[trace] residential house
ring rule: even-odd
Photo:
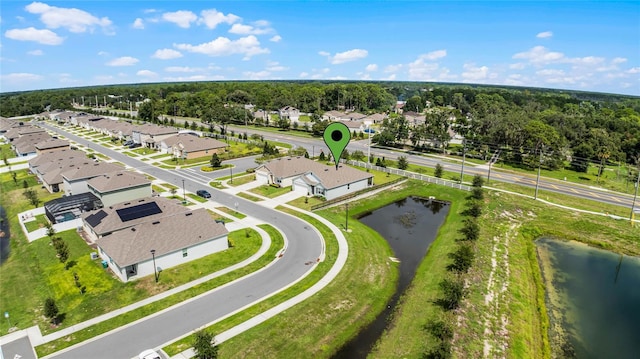
[[[70,142],[65,140],[55,138],[51,138],[37,143],[35,146],[36,153],[39,155],[46,152],[59,151],[65,150],[70,148]]]
[[[46,141],[51,139],[51,136],[45,131],[41,132],[34,132],[22,135],[11,142],[11,146],[14,151],[18,157],[31,155],[35,155],[37,153],[36,144]]]
[[[145,221],[102,237],[96,241],[99,254],[111,270],[121,281],[125,282],[153,274],[157,275],[160,271],[218,252],[228,249],[228,232],[224,225],[215,221],[206,209],[201,208],[193,211],[164,216],[150,221]],[[148,203],[118,210],[113,216],[118,216],[122,221],[144,215],[149,209],[154,209],[153,203]],[[138,210],[137,206],[145,206]]]
[[[43,184],[50,193],[59,192],[63,182],[62,172],[78,166],[88,165],[93,162],[87,158],[85,153],[77,150],[64,149],[64,150],[45,152],[37,156],[29,161],[29,170],[38,177],[39,181]]]
[[[287,157],[272,160],[261,165],[256,168],[256,179],[265,184],[273,184],[283,187],[292,186],[292,190],[308,196],[321,196],[329,200],[339,197],[367,188],[373,184],[373,175],[369,173],[344,165],[334,166],[330,166],[302,157]]]
[[[165,139],[159,144],[159,147],[163,152],[170,153],[176,158],[189,159],[207,156],[211,156],[215,153],[222,153],[228,145],[226,143],[207,137],[197,137],[191,134],[178,134]]]
[[[98,210],[83,215],[83,230],[86,238],[89,242],[94,243],[101,238],[115,232],[123,230],[148,221],[155,221],[164,217],[182,213],[182,215],[191,211],[176,200],[162,197],[148,197],[119,203],[110,206],[106,206]],[[128,212],[135,212],[136,216],[123,216]]]
[[[361,121],[356,121],[343,120],[339,121],[346,125],[349,129],[351,133],[356,132],[356,133],[361,132],[365,130],[367,126]]]
[[[91,193],[83,193],[81,194],[61,197],[44,203],[45,214],[52,223],[60,223],[74,220],[80,217],[84,213],[103,207],[101,201]]]
[[[131,171],[120,171],[106,174],[92,178],[87,181],[89,192],[96,196],[102,202],[104,206],[109,206],[126,201],[130,201],[141,198],[151,197],[152,193],[151,182],[142,174]]]
[[[7,139],[10,143],[17,139],[23,136],[31,134],[42,133],[46,133],[45,129],[35,126],[29,125],[25,125],[21,122],[17,122],[17,126],[14,122],[14,126],[9,128],[4,134],[5,139]]]
[[[165,126],[160,126],[152,124],[143,124],[145,125],[135,126],[132,131],[132,140],[136,143],[142,144],[144,147],[153,148],[158,148],[157,144],[163,140],[169,137],[176,135],[178,132],[177,128]]]
[[[281,119],[288,119],[292,122],[296,122],[299,120],[300,112],[297,108],[290,106],[286,106],[280,109],[279,110],[279,115]]]
[[[62,172],[63,184],[63,189],[66,195],[78,194],[88,192],[89,190],[87,183],[92,178],[106,174],[122,170],[123,167],[115,164],[104,162],[91,162],[91,163],[74,167]]]
[[[346,117],[346,113],[339,111],[332,110],[326,112],[322,115],[322,119],[328,121],[339,121]]]
[[[374,124],[381,124],[387,116],[388,115],[384,114],[377,113],[375,114],[369,115],[364,118],[363,119],[364,122],[369,121],[370,121]]]

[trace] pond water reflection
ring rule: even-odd
[[[449,210],[449,203],[436,200],[413,197],[409,197],[366,214],[359,218],[360,222],[374,229],[388,242],[394,253],[395,258],[399,259],[399,279],[396,291],[388,303],[386,309],[368,326],[361,331],[358,336],[342,348],[333,358],[365,358],[375,343],[382,334],[387,325],[387,318],[392,311],[401,295],[408,286],[413,278],[418,267],[435,237]]]
[[[545,281],[548,310],[551,322],[550,340],[555,357],[596,358],[640,358],[640,258],[625,256],[594,248],[575,242],[565,242],[544,238],[537,241],[538,254]]]

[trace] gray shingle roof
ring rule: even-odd
[[[86,165],[77,166],[64,172],[62,175],[69,181],[88,178],[87,179],[113,172],[118,171],[123,169],[123,167],[115,164],[104,162],[91,162],[90,164]]]
[[[334,165],[329,166],[303,157],[286,157],[276,159],[259,166],[256,170],[264,168],[271,172],[275,177],[284,178],[296,177],[304,174],[311,173],[315,175],[320,181],[323,187],[330,189],[369,178],[373,177],[372,174],[344,165],[339,165],[337,171]]]
[[[178,202],[178,201],[161,197],[156,197],[152,198],[144,198],[120,203],[94,211],[82,214],[81,218],[86,222],[92,222],[86,218],[103,211],[107,215],[102,219],[92,226],[88,224],[99,235],[106,233],[119,231],[145,222],[159,220],[165,217],[180,213],[186,213],[190,210]],[[146,203],[152,203],[156,203],[162,212],[144,217],[124,222],[120,218],[116,211],[122,209],[137,206]]]
[[[97,243],[121,268],[144,261],[152,258],[151,249],[155,249],[156,257],[173,252],[226,235],[228,232],[224,225],[217,223],[205,209],[201,208],[188,213],[178,213],[153,221],[149,221],[98,239]]]
[[[69,141],[58,139],[51,138],[46,140],[39,142],[35,145],[35,148],[39,150],[45,150],[55,148],[64,147],[68,147],[69,145]]]
[[[104,194],[104,193],[126,188],[135,187],[146,185],[150,185],[152,183],[145,176],[139,173],[131,171],[120,171],[106,174],[92,178],[86,183],[97,191]]]

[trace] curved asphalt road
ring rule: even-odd
[[[82,343],[67,350],[51,356],[57,358],[132,358],[145,349],[158,347],[162,344],[224,316],[290,284],[306,274],[312,267],[306,263],[315,263],[323,251],[322,238],[305,222],[297,218],[275,211],[239,197],[232,196],[219,190],[208,188],[215,201],[231,208],[235,208],[237,202],[239,211],[273,225],[283,232],[289,242],[284,256],[278,260],[271,266],[208,294],[200,296],[140,321],[108,333],[94,340]],[[184,178],[186,187],[190,192],[202,188],[202,184],[181,176],[177,172],[160,169],[101,146],[100,152],[114,159],[143,171],[157,178],[180,187]],[[99,146],[94,143],[46,124],[40,124],[45,128],[57,132],[74,141],[84,145]]]

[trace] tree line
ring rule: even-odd
[[[526,88],[399,82],[238,81],[231,82],[135,84],[47,90],[0,94],[0,115],[6,117],[39,113],[48,109],[71,109],[73,100],[79,104],[82,97],[86,106],[105,105],[107,109],[128,110],[133,102],[138,104],[139,118],[156,122],[159,116],[177,116],[198,118],[205,123],[218,125],[224,134],[228,123],[241,124],[254,123],[253,112],[243,106],[251,103],[257,109],[272,111],[287,106],[294,106],[304,113],[312,114],[310,123],[304,129],[320,135],[327,123],[319,117],[328,110],[350,110],[366,113],[392,113],[397,100],[405,101],[404,110],[424,114],[427,121],[415,127],[402,116],[392,116],[382,125],[382,130],[374,140],[383,145],[412,145],[422,150],[427,142],[446,148],[450,139],[449,126],[465,137],[465,149],[471,155],[487,158],[500,149],[504,159],[533,167],[540,163],[550,169],[560,168],[568,159],[575,170],[585,171],[589,163],[626,162],[634,165],[640,157],[640,98],[622,95]],[[264,124],[288,128],[289,124],[269,123]]]

